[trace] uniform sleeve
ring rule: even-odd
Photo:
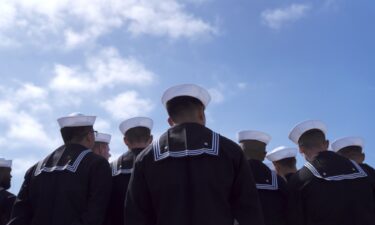
[[[133,172],[129,183],[128,190],[125,202],[125,206],[124,217],[125,225],[151,225],[155,224],[154,219],[152,208],[152,204],[151,199],[147,185],[144,175],[144,171],[141,162],[136,161]]]
[[[371,184],[373,192],[373,202],[375,206],[375,172],[374,168],[373,168],[370,166],[366,164],[360,164],[360,166],[364,169],[368,176],[369,181]],[[375,215],[375,210],[374,213]]]
[[[34,166],[27,171],[25,175],[23,184],[22,185],[18,195],[14,203],[10,219],[8,225],[27,225],[31,223],[32,215],[32,210],[31,206],[29,193],[31,177],[34,170]]]
[[[112,184],[111,170],[109,165],[107,161],[103,159],[97,162],[90,170],[89,190],[88,197],[87,208],[85,212],[83,213],[79,222],[74,222],[73,225],[102,225],[104,221],[107,210],[107,207],[109,202]]]
[[[301,191],[299,189],[297,183],[295,180],[298,177],[294,175],[288,184],[287,183],[288,199],[287,209],[288,215],[288,225],[299,225],[304,224],[304,213],[303,208],[304,208],[303,204]]]
[[[241,151],[241,157],[238,163],[238,168],[237,175],[235,178],[232,193],[231,201],[233,213],[236,220],[238,221],[239,225],[253,225],[251,224],[263,225],[264,221],[260,203],[258,193],[256,188],[254,179],[249,165]]]

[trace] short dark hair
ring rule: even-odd
[[[142,143],[146,142],[150,139],[151,135],[151,131],[149,128],[145,127],[135,127],[126,131],[125,134],[126,139],[132,144],[142,142]]]
[[[325,135],[322,130],[316,129],[312,129],[302,134],[298,141],[299,146],[302,146],[307,148],[316,147],[323,143],[326,139]]]
[[[73,142],[77,142],[82,141],[85,136],[86,135],[90,132],[93,131],[93,126],[83,126],[79,127],[65,127],[61,129],[60,130],[64,143],[67,144]]]
[[[290,158],[286,158],[273,162],[276,163],[284,167],[291,168],[295,168],[296,166],[296,158],[294,157],[288,157]]]
[[[357,153],[362,153],[362,147],[358,146],[348,146],[346,147],[345,147],[339,150],[338,153],[341,154]]]
[[[204,109],[204,106],[202,102],[198,99],[193,97],[187,96],[180,96],[172,99],[167,102],[166,107],[169,116],[173,119],[189,116],[194,112],[201,109],[203,107]]]

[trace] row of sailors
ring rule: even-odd
[[[109,165],[106,159],[110,156],[109,152],[110,134],[95,134],[93,127],[96,117],[76,114],[58,119],[64,144],[27,171],[24,182],[16,199],[6,190],[10,185],[10,161],[0,159],[0,170],[7,168],[6,172],[1,172],[0,181],[0,225],[6,224],[10,225],[33,224],[37,225],[96,224],[146,225],[229,224],[283,225],[324,224],[335,225],[356,224],[360,225],[375,224],[375,183],[374,170],[364,163],[363,142],[360,138],[350,137],[337,140],[331,146],[334,151],[327,151],[329,144],[325,137],[327,130],[325,124],[316,120],[305,121],[294,127],[288,137],[296,144],[305,157],[306,163],[303,168],[297,171],[296,160],[297,149],[284,147],[279,147],[267,153],[266,146],[272,138],[267,134],[259,131],[241,131],[238,135],[239,145],[205,127],[205,118],[204,111],[210,99],[208,92],[197,85],[180,85],[168,89],[161,99],[167,110],[171,127],[157,140],[152,143],[151,131],[153,124],[151,118],[141,117],[131,118],[120,124],[120,130],[124,136],[124,142],[130,149]],[[270,170],[263,162],[265,157],[273,162],[276,171]],[[12,204],[13,208],[9,223],[5,222],[10,211]]]

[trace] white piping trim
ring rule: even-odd
[[[205,148],[193,150],[187,150],[189,149],[178,151],[169,151],[162,153],[161,154],[159,142],[160,139],[156,140],[153,144],[154,156],[154,160],[157,161],[164,159],[168,157],[178,157],[195,156],[203,154],[218,155],[219,149],[219,134],[212,132],[212,147],[211,149]]]
[[[275,171],[271,171],[271,177],[272,181],[271,184],[258,184],[257,182],[256,187],[256,188],[262,190],[278,190],[278,186],[277,175]]]
[[[42,172],[47,172],[60,171],[67,170],[71,172],[75,173],[79,165],[83,159],[87,154],[91,152],[90,148],[80,153],[80,155],[76,158],[75,162],[71,165],[68,164],[64,166],[45,167],[42,168],[42,163],[43,165],[44,160],[43,160],[39,162],[35,171],[34,175],[37,176]]]
[[[321,176],[321,175],[311,163],[307,162],[306,162],[304,166],[316,177],[329,181],[337,181],[351,179],[355,179],[360,178],[367,177],[367,173],[355,162],[351,160],[350,160],[354,166],[358,171],[358,172],[350,174],[343,174],[334,176],[326,177]]]
[[[115,161],[111,163],[112,171],[112,176],[117,176],[121,174],[131,174],[133,172],[133,168],[127,169],[119,169],[118,171],[117,167],[118,163],[118,159],[116,160]],[[120,157],[122,157],[121,155]]]

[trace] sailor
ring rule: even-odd
[[[344,137],[336,140],[331,144],[332,150],[340,155],[352,160],[353,160],[359,164],[363,163],[365,159],[365,155],[363,151],[364,143],[363,139],[359,137],[356,137],[352,136],[350,137]]]
[[[146,117],[134,117],[124,121],[120,124],[119,128],[123,136],[123,140],[128,149],[128,151],[123,154],[117,159],[111,163],[112,171],[112,190],[108,213],[107,224],[116,225],[124,225],[124,205],[127,189],[131,174],[133,170],[133,166],[136,156],[145,148],[152,143],[152,138],[151,131],[153,127],[153,120]]]
[[[289,139],[299,146],[300,152],[304,155],[306,162],[303,168],[296,172],[288,183],[289,193],[289,223],[292,225],[317,224],[342,225],[371,225],[375,224],[374,192],[375,188],[374,181],[358,163],[349,160],[331,151],[327,151],[329,142],[326,138],[326,127],[324,123],[318,120],[309,120],[296,125],[289,134]]]
[[[296,164],[296,156],[298,151],[296,148],[292,148],[284,146],[280,146],[267,153],[266,158],[273,163],[274,166],[277,173],[287,181],[289,181],[290,177],[297,171]]]
[[[365,158],[365,154],[363,151],[364,145],[364,141],[361,137],[357,137],[351,136],[350,137],[346,137],[338,139],[331,144],[332,150],[333,151],[342,156],[349,159],[354,161],[362,166],[366,171],[367,172],[371,174],[375,177],[375,169],[369,165],[365,163],[364,162]]]
[[[103,157],[107,160],[111,157],[111,154],[108,152],[110,151],[109,144],[111,140],[111,136],[110,134],[102,133],[98,133],[95,138],[95,143],[93,148],[92,149],[92,150],[94,153]]]
[[[238,140],[248,161],[254,176],[259,195],[265,222],[266,225],[281,225],[286,224],[286,217],[287,197],[286,184],[282,177],[278,176],[276,172],[271,169],[263,163],[266,155],[266,145],[271,141],[271,136],[261,131],[249,130],[245,130],[238,133]]]
[[[136,160],[125,203],[125,225],[147,225],[152,224],[175,225],[233,225],[236,218],[240,225],[264,224],[257,192],[250,168],[239,146],[232,141],[207,128],[206,123],[205,110],[210,100],[210,95],[205,89],[193,84],[184,84],[171,87],[164,92],[162,102],[166,108],[169,116],[168,121],[171,127],[152,144],[139,154]]]
[[[12,208],[16,197],[11,193],[7,191],[11,186],[11,181],[12,175],[11,177],[12,160],[7,160],[3,158],[0,158],[0,225],[6,225],[9,220]]]
[[[16,200],[9,225],[65,225],[69,224],[74,225],[100,225],[103,223],[111,190],[111,172],[109,164],[104,158],[95,154],[90,149],[94,146],[96,132],[93,127],[96,117],[75,113],[68,116],[64,117],[58,119],[60,130],[64,143],[64,145],[58,148],[45,158],[32,167],[26,172],[25,179]]]

